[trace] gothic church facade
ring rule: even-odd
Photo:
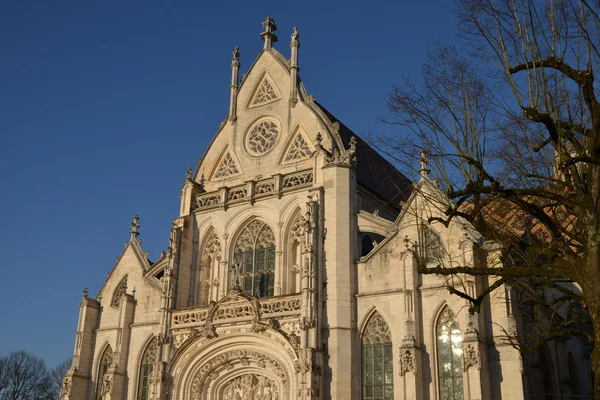
[[[62,399],[88,400],[321,399],[452,399],[524,399],[536,391],[543,394],[542,379],[526,379],[521,355],[503,339],[504,330],[518,329],[509,288],[500,288],[480,315],[470,316],[465,301],[448,293],[445,278],[416,273],[417,262],[447,258],[468,266],[498,264],[498,249],[488,243],[465,221],[455,220],[447,227],[426,221],[442,212],[446,199],[429,176],[424,156],[420,181],[413,184],[309,95],[298,75],[299,34],[293,29],[289,61],[273,48],[276,26],[270,16],[263,24],[264,48],[241,80],[238,49],[233,54],[229,112],[194,172],[189,169],[182,190],[179,216],[173,222],[168,249],[156,262],[149,261],[138,240],[139,224],[136,216],[127,245],[95,299],[85,294],[81,302],[72,367],[63,381]],[[570,371],[555,364],[546,371],[532,369],[529,374],[545,375],[558,394]],[[461,283],[472,294],[485,289],[487,283],[466,276]],[[569,345],[562,343],[548,350],[548,360],[557,358]],[[576,349],[571,356],[577,370],[586,367]]]

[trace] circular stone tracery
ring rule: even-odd
[[[263,119],[253,125],[247,136],[246,143],[247,150],[254,155],[262,155],[268,153],[275,145],[279,136],[279,132],[280,130],[278,125],[273,119]]]

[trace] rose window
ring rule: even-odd
[[[279,128],[276,122],[272,120],[261,120],[252,127],[247,137],[247,148],[250,153],[256,155],[262,155],[270,151],[276,143],[279,135]]]

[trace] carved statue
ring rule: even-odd
[[[240,265],[236,263],[235,264],[231,264],[229,270],[229,289],[232,290],[240,290],[239,276],[240,272]]]

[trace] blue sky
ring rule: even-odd
[[[22,348],[45,359],[50,367],[72,355],[82,289],[87,286],[94,297],[127,241],[130,219],[136,213],[140,215],[142,245],[153,260],[166,248],[172,219],[178,215],[180,189],[187,166],[195,166],[228,110],[231,51],[236,45],[240,48],[243,73],[262,49],[261,23],[267,15],[273,15],[278,27],[276,48],[289,58],[289,37],[295,25],[301,34],[300,73],[309,93],[358,134],[386,129],[376,118],[386,114],[385,96],[402,74],[417,77],[426,50],[435,40],[454,43],[457,27],[452,2],[439,0],[407,1],[332,2],[132,1],[5,1],[0,5],[0,180],[0,251],[4,258],[0,283],[0,355]]]

